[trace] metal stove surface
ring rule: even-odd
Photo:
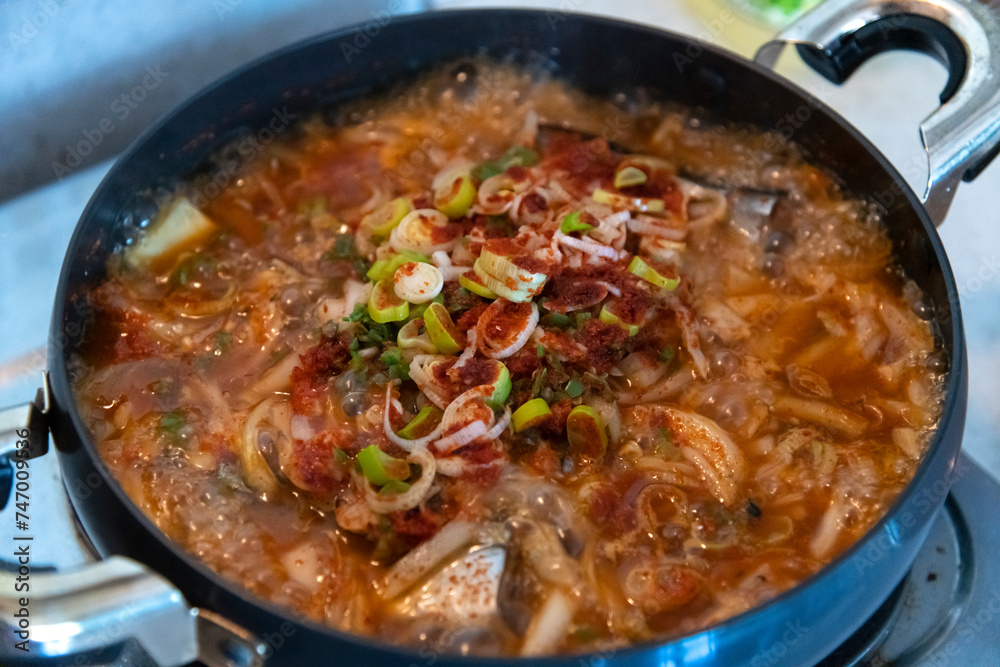
[[[956,468],[958,478],[922,549],[905,579],[883,609],[858,633],[864,637],[854,645],[847,645],[822,663],[821,667],[852,665],[871,667],[914,665],[930,667],[963,666],[995,666],[1000,664],[1000,525],[996,518],[996,510],[1000,505],[1000,485],[963,454]]]

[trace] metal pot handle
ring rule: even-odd
[[[950,71],[949,80],[940,97],[942,105],[920,124],[921,137],[928,155],[929,176],[922,200],[932,220],[938,225],[944,220],[960,180],[971,181],[985,168],[1000,149],[1000,13],[989,0],[826,0],[759,49],[755,57],[758,63],[773,69],[785,45],[794,43],[804,61],[834,83],[841,84],[869,57],[890,49],[919,50],[935,57]]]
[[[29,499],[30,461],[48,452],[47,418],[49,398],[47,381],[34,402],[0,410],[0,491],[10,488],[9,496],[0,492],[0,519],[5,537],[0,564],[0,665],[26,664],[179,667],[199,660],[209,667],[263,667],[270,648],[252,634],[216,614],[190,606],[179,591],[168,580],[139,563],[123,557],[113,557],[66,572],[34,566],[33,538],[27,533],[16,533],[18,504]],[[18,482],[24,482],[24,491],[18,491]]]

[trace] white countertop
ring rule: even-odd
[[[45,343],[59,267],[72,230],[88,199],[111,164],[104,163],[0,205],[0,406],[31,400],[44,359],[40,352]],[[964,449],[996,478],[1000,480],[1000,412],[992,406],[1000,404],[1000,220],[1000,165],[993,165],[972,184],[962,184],[941,233],[958,282],[967,333],[970,368],[970,404]],[[806,69],[795,56],[786,54],[778,70],[832,106],[869,137],[897,165],[916,190],[926,177],[926,161],[917,130],[920,121],[937,106],[937,97],[946,79],[943,68],[925,55],[894,52],[877,57],[839,89]],[[721,0],[638,0],[626,3],[612,0],[536,0],[517,4],[559,12],[574,11],[615,16],[691,34],[749,56],[775,30],[740,18]],[[504,5],[480,0],[442,0],[433,4],[445,8]]]

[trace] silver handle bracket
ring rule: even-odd
[[[842,83],[863,62],[873,55],[889,49],[916,49],[933,55],[950,70],[950,78],[941,96],[942,105],[921,123],[920,134],[928,156],[929,174],[922,200],[931,218],[938,225],[944,220],[959,182],[973,180],[1000,151],[1000,12],[987,0],[826,0],[758,50],[755,59],[761,65],[774,68],[785,45],[794,43],[808,64],[835,83]]]

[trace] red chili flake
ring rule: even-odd
[[[450,519],[446,512],[435,512],[425,507],[417,507],[409,510],[392,512],[388,516],[395,534],[406,543],[412,547],[425,541],[437,533],[445,523]]]
[[[450,242],[464,235],[464,229],[461,224],[453,223],[449,223],[442,226],[433,225],[430,227],[431,231],[431,242],[436,245]]]
[[[541,361],[538,356],[536,346],[531,344],[527,344],[504,361],[512,378],[517,379],[522,378],[531,377],[535,371],[541,367]]]
[[[463,387],[469,388],[492,383],[496,378],[496,363],[492,360],[475,357],[467,360],[465,364],[458,370],[458,378]]]
[[[318,494],[330,495],[335,488],[335,480],[333,476],[334,452],[340,439],[337,435],[328,432],[324,432],[316,435],[308,441],[295,441],[292,450],[290,463],[292,469],[289,476],[295,480],[296,485]]]
[[[600,375],[608,372],[611,367],[620,360],[624,353],[624,345],[628,337],[627,333],[622,327],[612,324],[607,324],[598,320],[593,319],[587,321],[577,339],[589,351],[587,360],[596,374]]]
[[[482,332],[485,339],[492,342],[496,347],[505,347],[514,342],[514,340],[523,330],[530,317],[532,310],[531,302],[517,303],[498,298],[487,308],[482,317]]]
[[[320,411],[319,400],[325,385],[329,378],[345,370],[350,360],[349,346],[340,339],[324,337],[321,342],[300,355],[300,365],[294,368],[291,375],[293,411],[297,414],[316,414]]]
[[[610,187],[613,182],[617,159],[610,150],[607,142],[603,139],[595,139],[585,142],[567,143],[566,147],[545,159],[541,166],[544,171],[557,170],[565,172],[568,178],[563,181],[573,194],[580,196],[589,195],[595,186]]]
[[[566,427],[567,418],[573,407],[571,399],[563,399],[550,406],[550,415],[539,426],[543,434],[555,438],[562,436],[565,431]]]
[[[621,535],[632,529],[636,524],[636,509],[624,501],[622,494],[609,484],[601,483],[596,486],[591,495],[590,502],[590,514],[592,519],[605,530],[612,535]]]
[[[474,306],[461,315],[455,322],[457,329],[464,333],[476,327],[481,317],[488,307],[489,303],[479,303]]]

